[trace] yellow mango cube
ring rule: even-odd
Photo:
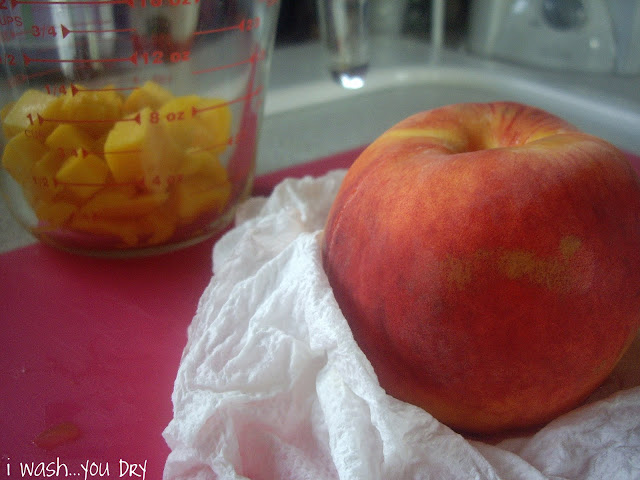
[[[104,157],[116,182],[120,183],[141,181],[144,176],[142,161],[143,150],[149,141],[151,127],[149,121],[150,108],[145,108],[140,113],[140,124],[135,122],[131,123],[122,122],[116,124],[107,136],[104,145]],[[132,115],[126,118],[133,118]]]
[[[47,151],[46,147],[39,141],[31,137],[27,136],[26,132],[22,131],[11,138],[5,147],[2,159],[2,165],[13,178],[19,183],[24,186],[32,182],[31,173],[34,165]]]
[[[178,217],[174,209],[167,208],[162,208],[150,213],[140,220],[151,233],[145,240],[146,245],[158,245],[166,242],[172,237],[176,230]]]
[[[56,227],[60,227],[79,209],[76,205],[72,203],[64,201],[43,201],[45,200],[39,202],[34,209],[37,217],[40,221],[44,223],[47,228]]]
[[[214,152],[219,153],[225,150],[229,141],[231,134],[231,126],[232,116],[231,111],[227,103],[222,99],[214,98],[208,99],[204,98],[196,105],[196,109],[193,114],[194,118],[198,119],[204,127],[208,136],[213,135],[213,143],[217,148]],[[203,146],[205,139],[198,139],[198,146]]]
[[[122,219],[92,218],[82,215],[75,215],[66,223],[69,229],[101,236],[112,237],[119,239],[121,247],[132,247],[138,245],[138,237],[140,228],[135,220]]]
[[[109,173],[109,169],[105,161],[101,158],[93,154],[85,156],[81,155],[74,155],[67,158],[55,175],[55,179],[58,184],[66,187],[78,197],[82,199],[86,199],[102,188],[107,180]]]
[[[84,150],[91,153],[95,141],[90,135],[80,128],[74,125],[68,124],[60,124],[51,132],[45,141],[45,145],[51,150],[56,150],[65,155],[69,155],[78,150]]]
[[[88,89],[77,86],[73,89],[69,89],[66,94],[60,97],[62,101],[59,107],[58,119],[76,122],[81,121],[81,127],[96,139],[110,130],[118,120],[122,118],[123,114],[122,108],[123,102],[122,98],[117,92],[106,87],[102,89]]]
[[[52,118],[57,110],[57,106],[62,102],[62,98],[50,95],[42,91],[33,89],[29,89],[23,93],[21,97],[14,103],[11,109],[7,112],[2,120],[2,126],[5,137],[9,139],[21,132],[30,131],[31,136],[44,141],[49,132],[55,128],[56,124],[43,119]]]
[[[125,100],[123,106],[123,111],[127,114],[134,113],[144,108],[148,107],[154,110],[160,109],[159,108],[174,97],[168,90],[156,83],[148,80],[142,87],[134,89]]]
[[[231,183],[219,184],[209,178],[205,177],[194,176],[184,180],[175,185],[174,192],[178,215],[180,219],[180,223],[185,224],[192,222],[199,216],[209,212],[214,213],[218,213],[222,211],[226,205],[231,195]]]
[[[150,138],[143,152],[142,159],[142,163],[144,174],[144,182],[145,186],[149,191],[156,192],[166,192],[168,189],[176,180],[180,165],[182,165],[184,154],[172,140],[173,139],[164,136]]]
[[[155,193],[136,193],[134,189],[118,186],[116,187],[106,188],[98,192],[86,202],[82,209],[83,214],[90,216],[106,217],[111,218],[135,218],[147,215],[166,202],[169,197],[169,193],[165,192]]]
[[[156,122],[151,109],[147,107],[138,112],[140,123],[135,122],[127,125],[123,122],[116,124],[109,133],[104,145],[105,159],[117,183],[142,182],[151,192],[166,191],[169,183],[167,179],[178,171],[178,167],[182,164],[183,154],[171,140],[166,136],[160,123]]]
[[[203,177],[207,177],[211,184],[216,185],[224,185],[230,181],[226,170],[216,155],[208,151],[196,150],[191,150],[186,152],[183,164],[179,172],[183,178],[187,178],[193,175],[197,175]]]
[[[177,97],[163,105],[159,112],[159,117],[166,129],[168,135],[184,150],[192,148],[209,151],[213,153],[222,153],[227,147],[230,139],[231,125],[231,112],[227,103],[220,99],[203,99],[195,95]]]
[[[227,171],[220,161],[217,155],[209,151],[205,151],[196,149],[191,149],[185,153],[184,160],[180,168],[178,173],[185,177],[197,174],[207,176],[212,179],[218,179],[220,184],[226,183],[228,179]]]

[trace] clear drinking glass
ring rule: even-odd
[[[101,255],[133,255],[157,253],[189,245],[221,232],[231,222],[236,207],[251,191],[270,62],[279,8],[279,0],[0,0],[0,117],[2,125],[0,187],[10,209],[20,223],[42,241],[68,251]]]
[[[317,0],[318,21],[320,29],[321,39],[329,58],[329,67],[332,77],[345,88],[353,89],[361,87],[364,83],[364,77],[368,71],[370,58],[368,17],[369,13],[369,0]]]

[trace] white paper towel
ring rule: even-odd
[[[236,227],[218,241],[213,252],[214,276],[203,294],[191,326],[173,391],[174,417],[163,434],[171,450],[165,466],[164,480],[249,479],[256,480],[395,479],[581,479],[640,479],[640,387],[628,388],[562,416],[532,436],[506,439],[494,445],[458,435],[419,408],[390,397],[380,387],[369,362],[357,346],[335,300],[321,265],[320,248],[322,228],[345,171],[334,171],[321,178],[288,179],[277,186],[270,198],[251,198],[238,211]]]

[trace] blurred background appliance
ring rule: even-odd
[[[616,52],[615,32],[609,8],[604,0],[475,0],[472,4],[469,37],[469,46],[472,52],[485,56],[548,68],[597,72],[611,72],[615,70]]]
[[[615,28],[617,49],[616,62],[617,72],[624,74],[640,74],[640,0],[610,0],[608,4],[610,9]]]

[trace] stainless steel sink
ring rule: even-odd
[[[541,71],[525,67],[481,60],[459,52],[447,52],[434,62],[426,45],[407,43],[393,47],[387,43],[378,47],[378,63],[374,61],[361,89],[348,90],[336,84],[322,66],[322,52],[318,44],[277,52],[273,64],[273,84],[268,96],[258,169],[261,173],[368,143],[398,121],[416,112],[451,103],[475,101],[511,100],[538,106],[562,117],[584,130],[604,138],[626,150],[640,153],[640,95],[636,89],[640,78]],[[286,66],[299,65],[304,59],[306,66],[300,69],[308,78],[293,78],[285,76]],[[393,56],[393,48],[402,54]]]

